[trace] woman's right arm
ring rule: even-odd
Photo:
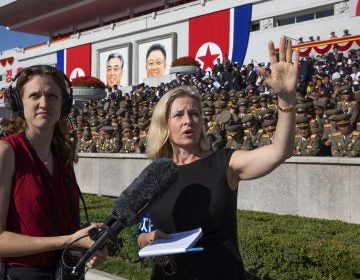
[[[100,226],[95,224],[80,230],[71,235],[51,237],[34,237],[7,231],[6,226],[11,193],[12,184],[15,168],[15,156],[12,147],[6,142],[0,140],[0,257],[13,257],[24,256],[56,250],[60,250],[65,248],[75,240],[87,234],[90,228]],[[89,249],[94,242],[89,237],[85,237],[72,245]]]

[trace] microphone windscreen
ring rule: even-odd
[[[167,191],[169,187],[178,177],[178,169],[175,163],[169,159],[160,159],[155,161],[154,161],[143,170],[140,174],[122,193],[113,203],[113,214],[119,219],[123,221],[126,226],[130,226],[138,222],[162,196]]]

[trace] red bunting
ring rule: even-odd
[[[7,62],[11,65],[12,65],[14,61],[14,57],[9,57],[7,60]]]
[[[10,65],[12,65],[14,61],[14,57],[10,57],[2,59],[1,58],[0,62],[3,67],[5,67],[7,63]]]
[[[7,59],[5,58],[6,59],[1,59],[0,62],[3,67],[5,67],[6,63],[7,63]]]

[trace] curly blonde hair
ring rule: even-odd
[[[170,112],[171,105],[173,104],[174,100],[180,97],[190,97],[197,101],[200,111],[200,115],[202,115],[201,98],[199,93],[196,88],[191,87],[187,86],[180,86],[169,91],[163,96],[161,98],[155,108],[153,113],[149,129],[147,136],[147,145],[146,152],[149,158],[155,160],[161,158],[171,158],[173,154],[173,149],[169,139],[170,133],[168,126],[168,120]],[[201,132],[199,146],[203,150],[209,150],[210,146],[203,129]]]

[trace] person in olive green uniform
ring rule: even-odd
[[[337,157],[360,157],[360,131],[354,131],[351,125],[350,120],[350,114],[340,114],[342,115],[337,115],[333,117],[335,121],[339,131],[335,133],[332,140],[332,144],[331,148],[332,156]]]
[[[325,105],[323,102],[316,100],[313,102],[314,108],[314,116],[310,122],[310,128],[312,133],[316,134],[316,133],[320,135],[322,137],[324,130],[324,126],[327,122],[327,119],[325,115]]]
[[[93,138],[92,137],[90,128],[86,127],[83,132],[82,137],[80,140],[79,147],[79,152],[83,152],[92,153],[96,152],[96,144]]]
[[[150,120],[148,120],[141,124],[140,127],[139,141],[137,147],[137,153],[145,153],[146,151],[146,143],[148,130],[150,122]]]
[[[107,153],[112,153],[116,152],[118,145],[117,139],[113,136],[114,128],[114,127],[107,125],[102,127],[101,126],[102,135],[102,139],[101,144],[99,147],[98,152]]]
[[[345,85],[341,87],[340,86],[339,91],[341,100],[337,102],[337,108],[342,110],[343,112],[348,114],[351,116],[349,120],[351,125],[351,126],[356,127],[356,123],[359,119],[360,113],[360,105],[358,100],[355,100],[354,95],[353,93],[350,85]]]
[[[340,109],[330,109],[325,111],[325,115],[326,123],[324,124],[324,128],[323,133],[321,138],[322,146],[322,154],[326,156],[331,156],[331,144],[333,136],[337,131],[336,124],[333,118],[336,115],[341,114],[344,112]]]
[[[245,133],[244,140],[243,149],[250,150],[256,149],[259,145],[262,132],[263,133],[262,129],[258,129],[258,123],[255,119],[253,115],[248,115],[244,117],[243,117],[242,121],[244,126],[247,129],[243,132]]]
[[[243,145],[244,145],[244,133],[242,125],[238,124],[234,125],[231,125],[227,127],[227,134],[226,132],[227,141],[225,147],[228,148],[235,149],[233,150],[245,149]],[[246,149],[248,150],[250,150],[250,148]]]
[[[277,121],[276,119],[272,119],[268,120],[265,120],[262,125],[264,132],[261,136],[259,143],[259,147],[272,144],[275,134],[275,132]]]
[[[294,147],[293,155],[298,156],[318,156],[320,153],[321,140],[319,134],[311,134],[309,123],[311,118],[305,117],[298,117],[296,120],[296,124],[297,132],[295,136]]]
[[[249,113],[249,107],[248,109],[249,103],[248,99],[244,98],[240,98],[238,99],[238,103],[239,111],[238,116],[240,120]]]
[[[136,152],[138,143],[138,139],[137,137],[133,137],[133,126],[132,128],[131,124],[124,124],[123,127],[122,146],[120,150],[120,153],[132,153]]]

